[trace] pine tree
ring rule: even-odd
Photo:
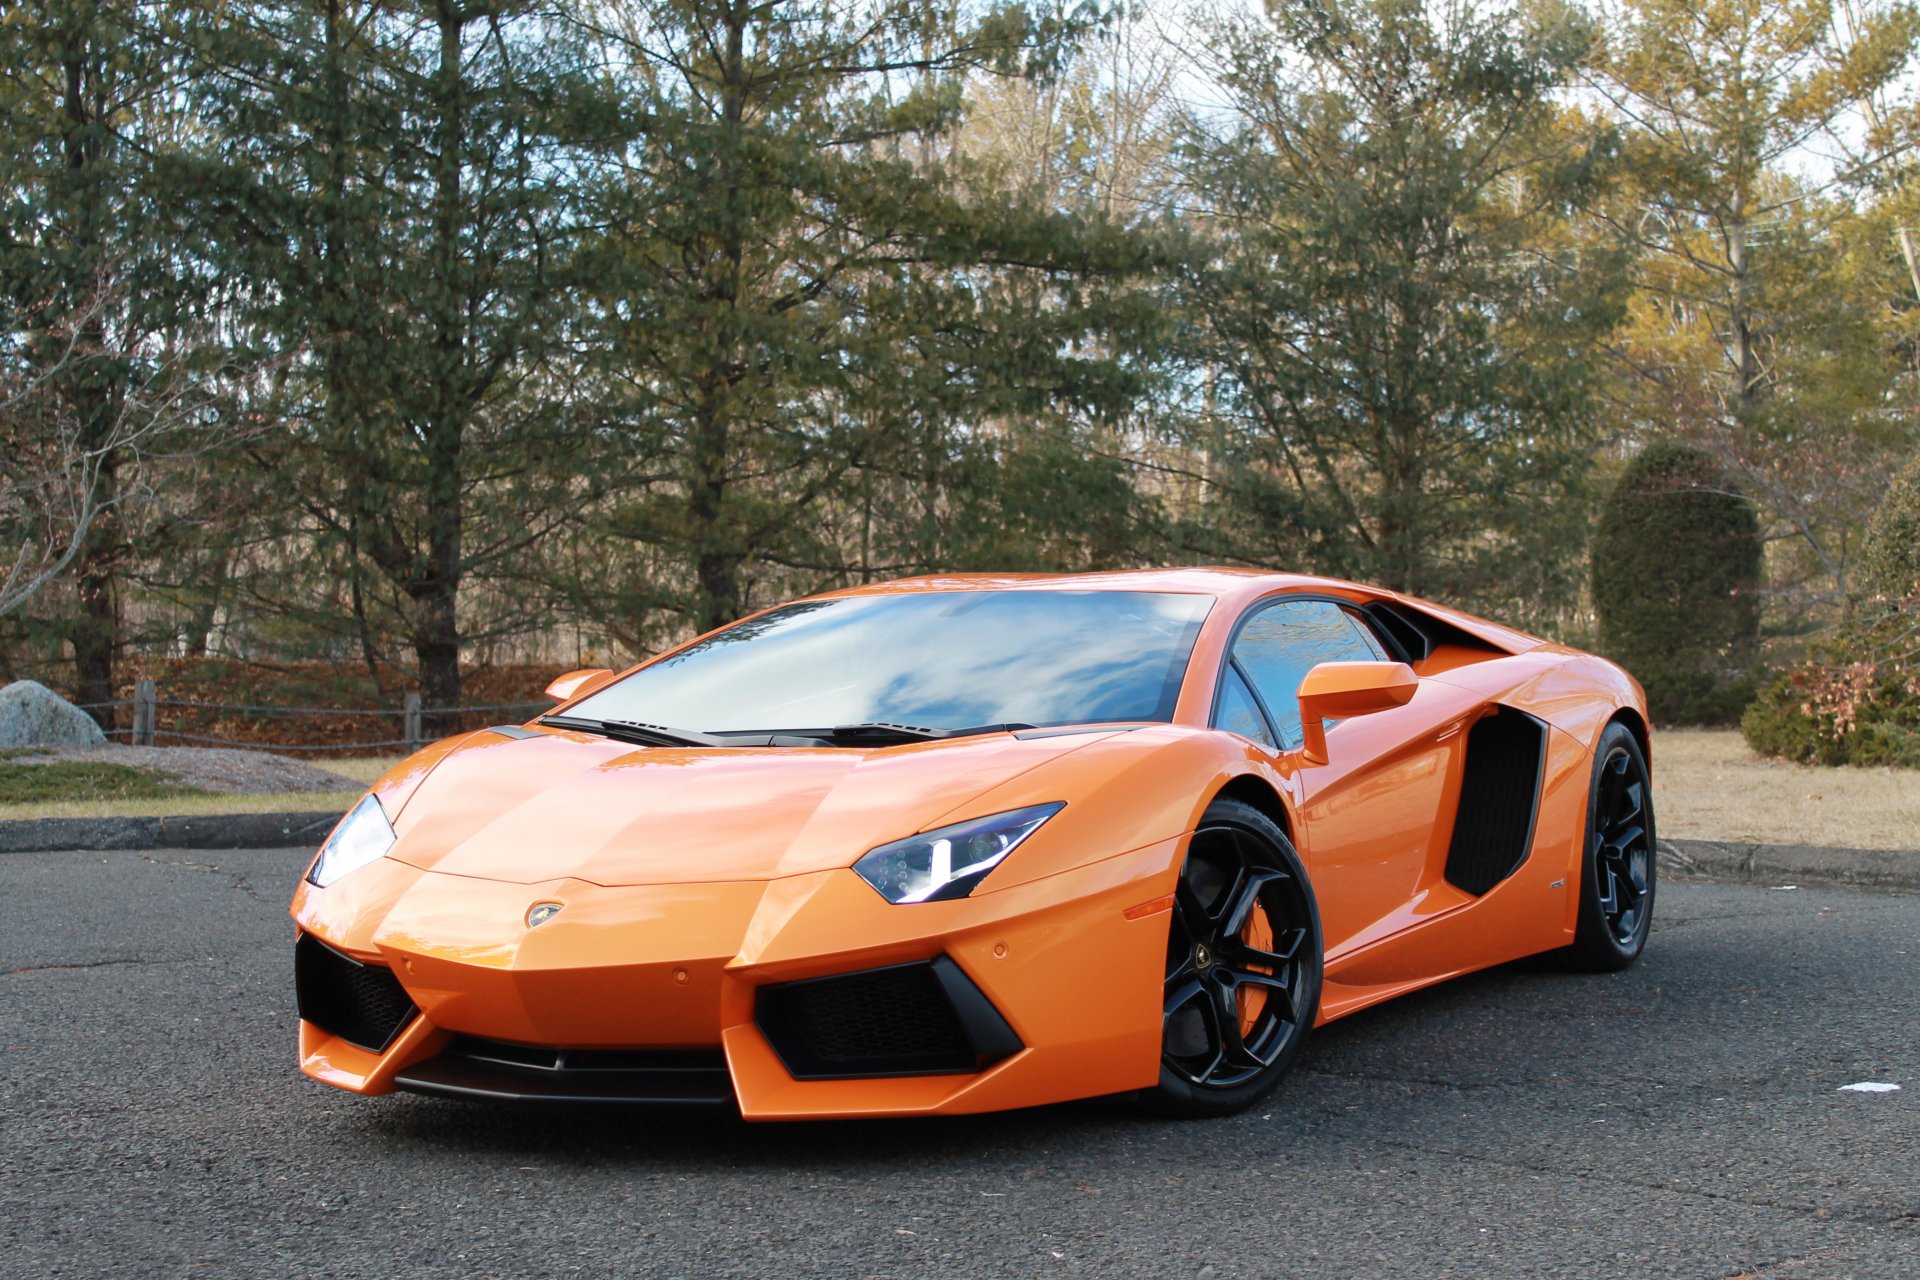
[[[519,553],[566,518],[573,503],[569,293],[578,222],[576,177],[603,104],[582,44],[539,3],[462,0],[262,0],[236,23],[223,16],[197,29],[202,109],[217,132],[215,146],[180,162],[205,193],[201,209],[210,252],[250,286],[235,327],[257,355],[283,371],[262,407],[281,427],[253,451],[333,566],[328,578],[345,583],[370,666],[380,657],[372,611],[385,612],[412,650],[424,700],[434,708],[458,704],[462,645],[475,639],[461,607],[463,587],[506,571]],[[478,630],[514,628],[545,600],[537,596]]]
[[[1234,556],[1361,577],[1400,589],[1541,611],[1574,592],[1569,563],[1585,532],[1581,483],[1598,433],[1593,395],[1597,343],[1616,316],[1617,267],[1602,245],[1581,244],[1566,220],[1595,194],[1607,170],[1609,134],[1562,112],[1552,100],[1586,49],[1588,30],[1561,10],[1453,9],[1445,22],[1416,0],[1372,0],[1348,5],[1275,4],[1267,20],[1223,31],[1232,114],[1225,125],[1196,124],[1190,178],[1218,235],[1212,260],[1193,272],[1187,292],[1196,352],[1214,410],[1198,424],[1217,457],[1218,520]]]
[[[1077,28],[1074,19],[1024,5],[951,6],[894,0],[848,5],[630,0],[613,6],[611,48],[637,130],[631,147],[608,161],[597,189],[608,234],[595,267],[592,314],[614,413],[606,471],[615,477],[599,532],[632,546],[637,579],[586,582],[591,607],[626,616],[630,629],[718,626],[746,610],[757,583],[770,577],[788,589],[940,565],[1071,560],[1122,554],[1074,530],[1086,496],[1131,508],[1132,493],[1088,444],[1089,424],[1132,403],[1143,375],[1125,360],[1130,339],[1154,308],[1127,285],[1153,258],[1143,239],[1116,225],[1019,200],[981,195],[949,141],[964,112],[969,75],[1038,75],[1056,64]],[[1010,473],[1037,474],[1054,499],[1010,515],[995,485]]]

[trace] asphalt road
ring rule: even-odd
[[[1920,897],[1667,883],[1647,957],[1629,973],[1595,978],[1524,965],[1466,979],[1327,1027],[1271,1103],[1231,1120],[1191,1123],[1145,1119],[1111,1103],[954,1121],[785,1126],[584,1111],[502,1110],[409,1097],[357,1100],[304,1080],[293,1069],[288,893],[303,851],[0,855],[0,1276],[1078,1276],[1231,1277],[1473,1276],[1902,1277],[1920,1274]],[[1900,1093],[1839,1092],[1864,1079],[1902,1083]]]

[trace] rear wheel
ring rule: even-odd
[[[1632,964],[1643,950],[1649,931],[1656,886],[1655,831],[1649,770],[1637,741],[1625,726],[1616,722],[1607,727],[1597,748],[1591,789],[1576,938],[1564,955],[1577,968],[1601,971],[1621,970]]]
[[[1163,1006],[1163,1054],[1160,1085],[1153,1098],[1162,1110],[1192,1116],[1227,1114],[1252,1104],[1273,1088],[1300,1054],[1317,1015],[1322,977],[1322,943],[1317,910],[1304,868],[1286,835],[1270,818],[1243,802],[1222,798],[1209,807],[1191,839],[1176,893],[1170,928]]]

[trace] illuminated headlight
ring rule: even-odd
[[[876,847],[861,857],[853,869],[891,903],[902,904],[966,897],[979,881],[1065,804],[1055,802],[970,820]]]
[[[382,858],[396,842],[396,836],[377,798],[369,793],[355,806],[335,829],[322,847],[306,878],[317,887],[326,887],[348,874]]]

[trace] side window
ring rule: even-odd
[[[1264,716],[1237,670],[1230,667],[1225,672],[1220,692],[1215,726],[1261,743],[1272,749],[1278,749]]]
[[[1320,600],[1284,600],[1258,611],[1241,629],[1232,651],[1273,717],[1286,747],[1293,748],[1301,743],[1301,727],[1297,692],[1306,673],[1317,664],[1330,661],[1386,661],[1387,653],[1368,629],[1338,604]]]

